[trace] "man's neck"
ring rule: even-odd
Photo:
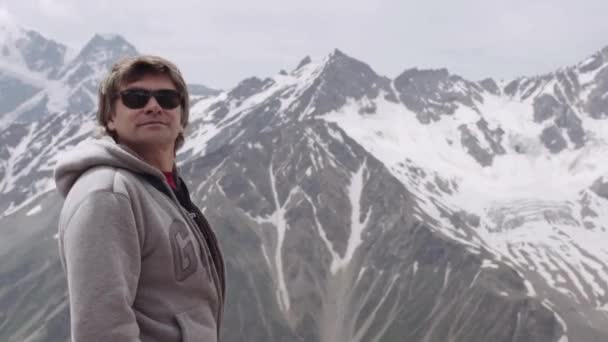
[[[152,149],[148,148],[144,149],[139,148],[134,148],[134,151],[145,161],[149,164],[163,172],[172,172],[174,166],[175,160],[175,156],[173,146],[168,148],[164,148]]]

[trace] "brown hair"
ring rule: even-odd
[[[116,132],[109,130],[107,125],[115,111],[115,102],[121,87],[137,81],[148,75],[164,75],[168,76],[181,96],[181,124],[184,129],[187,126],[189,117],[189,102],[188,89],[180,71],[175,64],[161,57],[147,55],[122,59],[114,64],[109,73],[101,83],[99,88],[98,97],[98,101],[99,105],[97,115],[97,122],[100,127],[102,132],[111,136],[116,140]],[[175,150],[179,149],[184,143],[184,136],[181,132],[175,141]]]

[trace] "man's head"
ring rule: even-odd
[[[178,68],[172,63],[162,58],[154,56],[141,56],[122,60],[115,64],[99,88],[99,107],[97,115],[97,122],[110,135],[119,142],[136,149],[173,146],[175,152],[183,145],[184,137],[183,132],[188,123],[189,113],[189,97],[185,82]]]

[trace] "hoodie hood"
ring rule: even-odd
[[[95,167],[104,166],[125,169],[135,173],[148,174],[163,180],[164,176],[162,172],[149,164],[142,159],[134,152],[125,146],[118,144],[109,136],[105,136],[100,138],[91,138],[81,142],[77,146],[61,155],[55,170],[54,176],[57,189],[65,198],[78,178],[85,172]]]

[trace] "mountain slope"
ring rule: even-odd
[[[318,63],[306,58],[296,69],[264,79],[248,78],[230,90],[196,98],[186,143],[177,157],[193,196],[217,231],[227,259],[229,297],[223,334],[225,341],[377,341],[606,341],[607,279],[606,223],[608,218],[608,167],[598,162],[606,151],[606,122],[601,111],[606,81],[606,48],[583,63],[546,75],[499,84],[489,79],[475,83],[443,70],[408,69],[394,80],[378,75],[371,67],[337,50]],[[35,118],[16,116],[0,133],[0,226],[7,239],[0,243],[0,337],[4,340],[66,340],[68,335],[65,287],[56,254],[55,223],[61,202],[54,190],[50,174],[61,152],[90,135],[93,129],[94,86],[113,58],[136,51],[120,37],[94,37],[73,62],[58,70],[56,80],[70,96],[66,106],[44,106],[52,114]]]

